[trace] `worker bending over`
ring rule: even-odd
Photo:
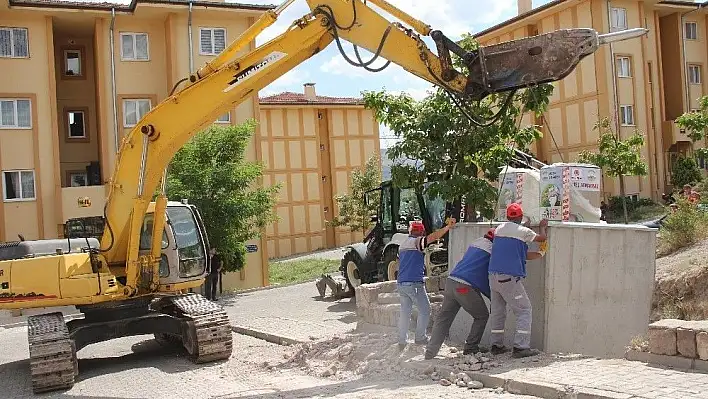
[[[512,357],[519,358],[537,355],[538,351],[530,348],[531,327],[532,319],[532,307],[521,280],[526,277],[526,261],[539,258],[544,256],[547,237],[546,230],[548,222],[545,218],[540,223],[540,235],[529,228],[521,225],[523,218],[523,210],[520,204],[512,203],[507,208],[506,212],[508,221],[501,224],[495,229],[494,237],[489,265],[489,270],[491,294],[491,353],[500,354],[508,351],[503,344],[507,308],[508,304],[516,317],[516,329]],[[532,242],[542,242],[541,251],[528,253],[528,245]]]
[[[430,242],[436,241],[443,237],[456,222],[455,218],[449,218],[446,226],[427,236],[422,222],[414,221],[410,223],[408,239],[399,246],[399,272],[397,282],[401,305],[399,324],[399,347],[404,348],[407,343],[407,336],[411,318],[413,304],[415,301],[418,311],[415,339],[415,344],[426,344],[428,340],[426,331],[430,316],[430,304],[425,287],[424,281],[425,271],[424,250]]]
[[[438,353],[461,307],[474,319],[463,349],[463,354],[473,354],[479,352],[488,352],[488,349],[479,347],[489,316],[489,311],[482,295],[490,298],[490,291],[488,271],[490,257],[494,235],[494,229],[490,229],[483,237],[472,242],[461,259],[450,273],[445,283],[444,297],[441,310],[435,320],[432,335],[425,352],[425,359],[433,359]]]

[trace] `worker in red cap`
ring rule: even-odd
[[[444,297],[441,309],[434,322],[433,331],[425,352],[425,359],[433,359],[438,353],[461,307],[474,319],[463,349],[464,355],[490,351],[479,346],[489,317],[489,311],[482,295],[491,298],[488,269],[494,234],[494,229],[489,229],[483,237],[476,240],[471,243],[462,258],[451,271],[445,283]]]
[[[401,306],[399,322],[399,347],[404,348],[407,344],[408,331],[412,315],[413,303],[415,303],[418,310],[417,322],[414,343],[423,345],[428,343],[426,331],[430,316],[430,304],[424,284],[425,268],[425,261],[424,250],[430,243],[438,240],[443,237],[456,222],[455,218],[449,218],[445,227],[426,236],[426,229],[421,221],[412,221],[409,226],[409,237],[399,246],[399,270],[397,283]]]
[[[494,238],[489,265],[489,273],[491,293],[491,353],[500,354],[508,351],[503,345],[507,306],[510,306],[516,318],[516,328],[512,356],[518,358],[538,355],[538,351],[530,348],[532,312],[531,304],[521,280],[526,277],[526,259],[537,259],[545,253],[548,221],[544,219],[539,223],[540,230],[538,234],[522,224],[524,214],[521,205],[517,203],[512,203],[507,208],[506,213],[508,221],[500,224],[495,230]],[[542,243],[540,252],[528,252],[528,244],[534,242]]]

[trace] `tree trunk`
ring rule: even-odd
[[[620,194],[622,198],[623,209],[624,221],[625,224],[628,224],[628,215],[626,199],[625,191],[624,176],[619,176],[620,188]]]
[[[476,216],[476,211],[474,205],[474,204],[469,203],[465,203],[465,222],[476,222],[477,217]]]

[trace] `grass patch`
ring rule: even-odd
[[[269,280],[271,284],[290,284],[311,281],[323,274],[337,272],[342,260],[322,259],[303,259],[303,260],[272,262],[269,265]]]
[[[633,223],[645,221],[653,219],[668,213],[668,209],[660,204],[649,204],[633,207],[628,205],[628,219],[629,223]],[[607,223],[618,224],[624,224],[624,218],[622,209],[621,208],[617,210],[613,210],[606,215]]]
[[[659,242],[659,256],[665,256],[692,245],[707,238],[708,238],[708,213],[698,210],[696,206],[683,199],[679,199],[678,204],[678,210],[665,219],[664,225],[662,227]]]

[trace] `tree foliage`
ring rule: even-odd
[[[697,162],[693,158],[681,156],[677,158],[673,165],[671,173],[671,183],[675,188],[680,189],[687,184],[693,185],[699,182],[703,179]]]
[[[372,109],[377,119],[388,127],[399,140],[388,152],[390,159],[394,161],[391,170],[393,183],[399,187],[415,187],[422,192],[425,182],[431,183],[425,189],[432,198],[438,196],[447,201],[455,201],[464,197],[467,205],[471,205],[485,216],[492,217],[497,191],[489,182],[497,180],[502,167],[506,165],[513,155],[512,146],[523,149],[542,136],[537,126],[525,126],[520,129],[520,120],[523,113],[532,111],[538,115],[547,109],[549,97],[553,90],[553,85],[546,84],[516,92],[513,101],[496,123],[488,127],[480,127],[472,123],[441,87],[420,102],[405,94],[395,95],[384,92],[363,92],[366,107]],[[475,116],[490,118],[498,112],[509,94],[504,94],[492,95],[477,103],[467,105]],[[470,35],[464,35],[459,44],[468,51],[476,48],[477,44]],[[467,69],[458,57],[453,54],[453,62],[457,70],[467,74]]]
[[[700,109],[697,111],[693,111],[685,113],[676,119],[676,124],[687,132],[686,134],[694,144],[702,140],[706,137],[706,130],[708,127],[708,96],[705,96],[699,99]],[[701,157],[708,158],[708,149],[704,148],[697,148],[695,154]]]
[[[373,225],[370,221],[371,214],[376,216],[380,200],[378,195],[369,196],[369,201],[367,205],[364,200],[364,196],[366,192],[380,186],[381,181],[380,158],[377,154],[373,154],[367,161],[363,168],[357,168],[352,171],[352,183],[348,193],[334,196],[339,208],[339,215],[328,222],[331,226],[337,227],[342,226],[348,226],[352,231],[361,230],[366,231]]]
[[[641,150],[644,144],[644,136],[637,131],[625,140],[621,140],[612,130],[610,122],[608,118],[602,118],[595,125],[594,130],[598,131],[600,135],[598,142],[598,152],[583,151],[578,155],[579,162],[593,164],[601,168],[606,175],[613,177],[618,177],[620,181],[620,194],[623,199],[623,203],[625,223],[628,223],[627,207],[624,183],[624,176],[644,176],[648,174],[648,168],[641,155]]]
[[[197,206],[203,218],[211,246],[217,248],[224,260],[224,270],[233,271],[241,269],[245,263],[245,242],[260,237],[260,232],[268,224],[278,220],[273,211],[280,185],[265,188],[259,187],[258,180],[262,175],[263,168],[261,164],[247,161],[245,152],[256,125],[253,119],[239,125],[225,126],[213,125],[197,135],[179,150],[168,167],[167,192],[168,198],[175,200],[184,199]]]

